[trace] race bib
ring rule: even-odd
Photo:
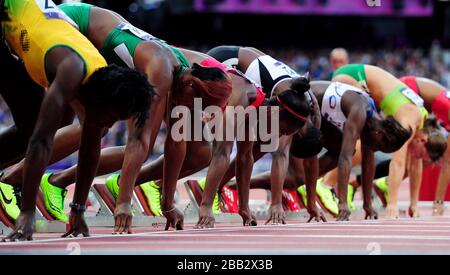
[[[60,9],[57,6],[52,0],[35,0],[35,1],[47,19],[60,19],[65,21],[69,23],[78,29],[79,29],[78,25]]]
[[[419,96],[412,90],[408,88],[403,88],[400,92],[410,100],[416,105],[419,107],[423,107],[424,105],[424,100]]]
[[[130,24],[126,23],[121,23],[116,27],[121,30],[126,30],[131,32],[131,33],[145,41],[154,40],[152,39],[157,39],[157,38],[151,35],[146,32],[139,29],[135,27]]]

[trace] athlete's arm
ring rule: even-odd
[[[398,215],[398,189],[403,178],[405,174],[407,153],[408,153],[408,146],[411,140],[411,139],[405,143],[401,149],[392,154],[392,159],[389,166],[389,173],[387,182],[388,182],[388,191],[389,197],[388,195],[387,215],[392,217]],[[413,132],[412,136],[413,138],[414,134]]]
[[[141,167],[143,163],[147,158],[154,144],[162,122],[166,107],[166,100],[171,88],[173,79],[171,69],[167,61],[163,62],[155,58],[157,60],[152,62],[147,66],[146,74],[150,82],[154,87],[157,93],[154,97],[151,104],[148,115],[142,127],[135,127],[135,125],[129,125],[130,134],[127,141],[121,175],[119,182],[120,189],[117,204],[130,204],[134,188],[134,184]]]
[[[319,129],[321,128],[321,119],[320,106],[315,96],[312,92],[308,93],[310,94],[312,102],[312,108],[311,121],[315,128]]]
[[[205,186],[199,211],[199,220],[197,223],[196,228],[206,228],[213,227],[215,221],[211,209],[219,185],[230,166],[230,156],[233,145],[233,141],[214,141],[212,157],[207,174],[206,179]],[[225,123],[229,119],[234,120],[234,116],[232,111],[226,110],[223,119],[222,124],[227,126],[223,135],[226,136],[227,131],[231,130],[231,123]]]
[[[285,223],[284,216],[284,211],[282,205],[282,193],[284,184],[286,177],[289,164],[289,153],[290,145],[292,141],[292,135],[290,136],[283,136],[280,138],[279,145],[278,149],[272,155],[271,178],[271,199],[270,216],[267,223],[271,221],[274,223]]]
[[[168,135],[165,145],[164,150],[165,154],[164,158],[163,183],[163,192],[162,205],[161,207],[163,211],[168,211],[174,208],[174,196],[176,189],[176,185],[178,180],[182,165],[184,161],[186,154],[186,142],[182,141],[176,142]]]
[[[44,97],[34,131],[31,137],[27,151],[24,165],[23,200],[22,211],[26,211],[35,212],[36,194],[40,179],[46,167],[51,156],[54,136],[60,125],[65,108],[70,108],[69,102],[73,100],[78,91],[83,78],[83,64],[75,54],[63,59],[56,68],[55,77]],[[49,59],[47,63],[51,63],[52,59]]]
[[[408,167],[408,174],[410,182],[410,198],[411,196],[410,205],[410,214],[414,217],[415,213],[416,215],[418,210],[417,205],[419,198],[419,194],[422,181],[423,161],[422,159],[421,159],[410,157],[410,159]]]
[[[236,169],[236,180],[238,188],[239,208],[239,213],[243,219],[243,226],[252,226],[256,225],[256,219],[252,215],[249,207],[249,203],[250,181],[254,162],[252,150],[253,146],[253,142],[248,140],[246,141],[237,141]]]
[[[372,207],[371,194],[375,172],[375,164],[374,153],[371,149],[364,145],[364,139],[361,142],[361,151],[362,157],[361,168],[362,172],[361,176],[362,181],[363,201],[363,207],[366,213],[365,219],[377,219],[377,214]]]
[[[316,204],[316,188],[317,182],[319,175],[319,161],[318,156],[314,156],[314,157],[307,159],[303,161],[304,170],[309,172],[305,173],[305,182],[307,194],[307,209],[310,216],[308,222],[315,221],[319,222],[322,221],[326,222],[325,218],[318,210]],[[295,162],[295,158],[291,158],[294,160]]]
[[[51,156],[53,141],[56,132],[60,125],[65,109],[71,106],[68,104],[74,99],[78,91],[83,78],[84,69],[81,60],[74,53],[65,51],[60,48],[55,48],[48,56],[46,61],[47,69],[47,74],[54,76],[53,80],[43,100],[34,131],[30,139],[27,151],[25,157],[23,179],[23,201],[20,214],[16,222],[16,228],[6,239],[11,241],[18,240],[31,240],[34,229],[36,198],[39,182]]]
[[[348,184],[352,167],[352,160],[357,141],[365,123],[367,115],[363,104],[353,104],[347,116],[347,120],[344,127],[343,134],[343,139],[341,149],[338,160],[338,186],[339,208],[339,215],[336,220],[348,220],[350,213],[347,203],[347,184]]]

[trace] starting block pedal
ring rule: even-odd
[[[41,191],[39,189],[36,204],[37,205],[35,231],[37,233],[62,233],[66,232],[66,224],[56,220],[49,214],[45,207],[45,205]],[[15,221],[9,217],[5,210],[0,206],[0,234],[7,234],[11,232],[15,225]]]
[[[184,183],[185,188],[190,199],[192,204],[191,207],[195,207],[198,209],[200,206],[202,198],[203,191],[201,190],[199,186],[198,181],[194,180],[189,180]]]
[[[142,210],[145,215],[152,216],[156,216],[151,210],[146,198],[140,186],[136,186],[138,187],[135,187],[135,193],[134,191],[137,200],[138,200],[140,205],[142,206]]]
[[[37,214],[36,212],[36,217],[35,232],[40,233],[65,233],[67,228],[67,224],[57,220],[47,211],[44,200],[43,195],[40,189],[38,189],[36,204]]]
[[[100,208],[96,215],[92,217],[86,217],[86,221],[89,226],[95,226],[114,227],[114,221],[115,199],[104,184],[94,184],[91,189],[100,205]],[[160,226],[161,224],[165,225],[165,218],[155,217],[147,203],[144,195],[138,186],[133,194],[132,203],[133,222],[132,223],[134,227],[148,226]]]
[[[184,210],[185,216],[185,222],[198,222],[198,211],[202,198],[203,191],[199,187],[198,181],[194,180],[187,180],[184,184],[188,195],[191,201]],[[220,224],[221,223],[231,223],[242,222],[241,218],[238,214],[234,213],[220,213],[214,215],[216,223]]]

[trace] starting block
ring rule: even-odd
[[[5,211],[1,205],[0,208],[0,235],[5,235],[9,234],[14,226],[14,222],[8,215]]]
[[[187,180],[184,184],[186,190],[191,201],[186,207],[185,212],[185,218],[194,219],[195,223],[198,219],[198,212],[199,206],[201,202],[202,196],[201,191],[198,187],[198,182],[194,180]],[[216,223],[233,223],[237,222],[241,224],[242,220],[239,214],[235,213],[221,213],[219,214],[215,214]],[[286,221],[307,221],[309,218],[309,214],[304,206],[300,206],[303,208],[299,211],[295,212],[290,211],[286,211]],[[269,208],[267,204],[267,207],[256,209],[252,209],[252,213],[256,218],[258,220],[267,220],[269,217]],[[323,211],[318,202],[316,202],[316,205],[321,214],[329,220],[334,219],[331,215]],[[300,198],[297,198],[298,201],[301,201]]]
[[[43,195],[40,189],[38,189],[36,204],[37,211],[36,216],[35,233],[65,233],[68,225],[64,223],[53,218],[47,210],[45,206]]]
[[[91,189],[100,205],[99,210],[95,216],[85,218],[88,226],[93,226],[114,227],[114,221],[115,199],[104,184],[94,184]],[[163,217],[155,217],[150,208],[139,186],[137,186],[133,194],[132,201],[132,207],[133,219],[132,223],[133,227],[147,227],[151,226],[156,227],[166,224],[166,219]]]
[[[197,190],[196,186],[198,186],[198,181],[194,180],[187,180],[184,184],[186,190],[189,197],[191,201],[186,207],[184,211],[185,218],[185,222],[192,222],[196,223],[198,220],[198,212],[200,204],[202,199],[202,195],[201,190]],[[216,224],[225,223],[241,223],[242,221],[241,217],[236,213],[221,213],[217,214],[214,214]]]
[[[46,209],[42,194],[40,190],[38,190],[36,205],[36,216],[35,233],[62,233],[66,232],[66,224],[56,220],[50,215]],[[6,235],[10,233],[13,229],[15,225],[15,221],[9,217],[5,210],[0,206],[0,234]]]

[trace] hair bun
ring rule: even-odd
[[[430,115],[425,121],[424,123],[424,127],[426,128],[430,128],[439,129],[439,122],[435,116],[434,115]]]
[[[305,93],[310,90],[310,78],[309,73],[306,73],[305,75],[294,78],[291,84],[291,89],[292,89],[300,93]]]

